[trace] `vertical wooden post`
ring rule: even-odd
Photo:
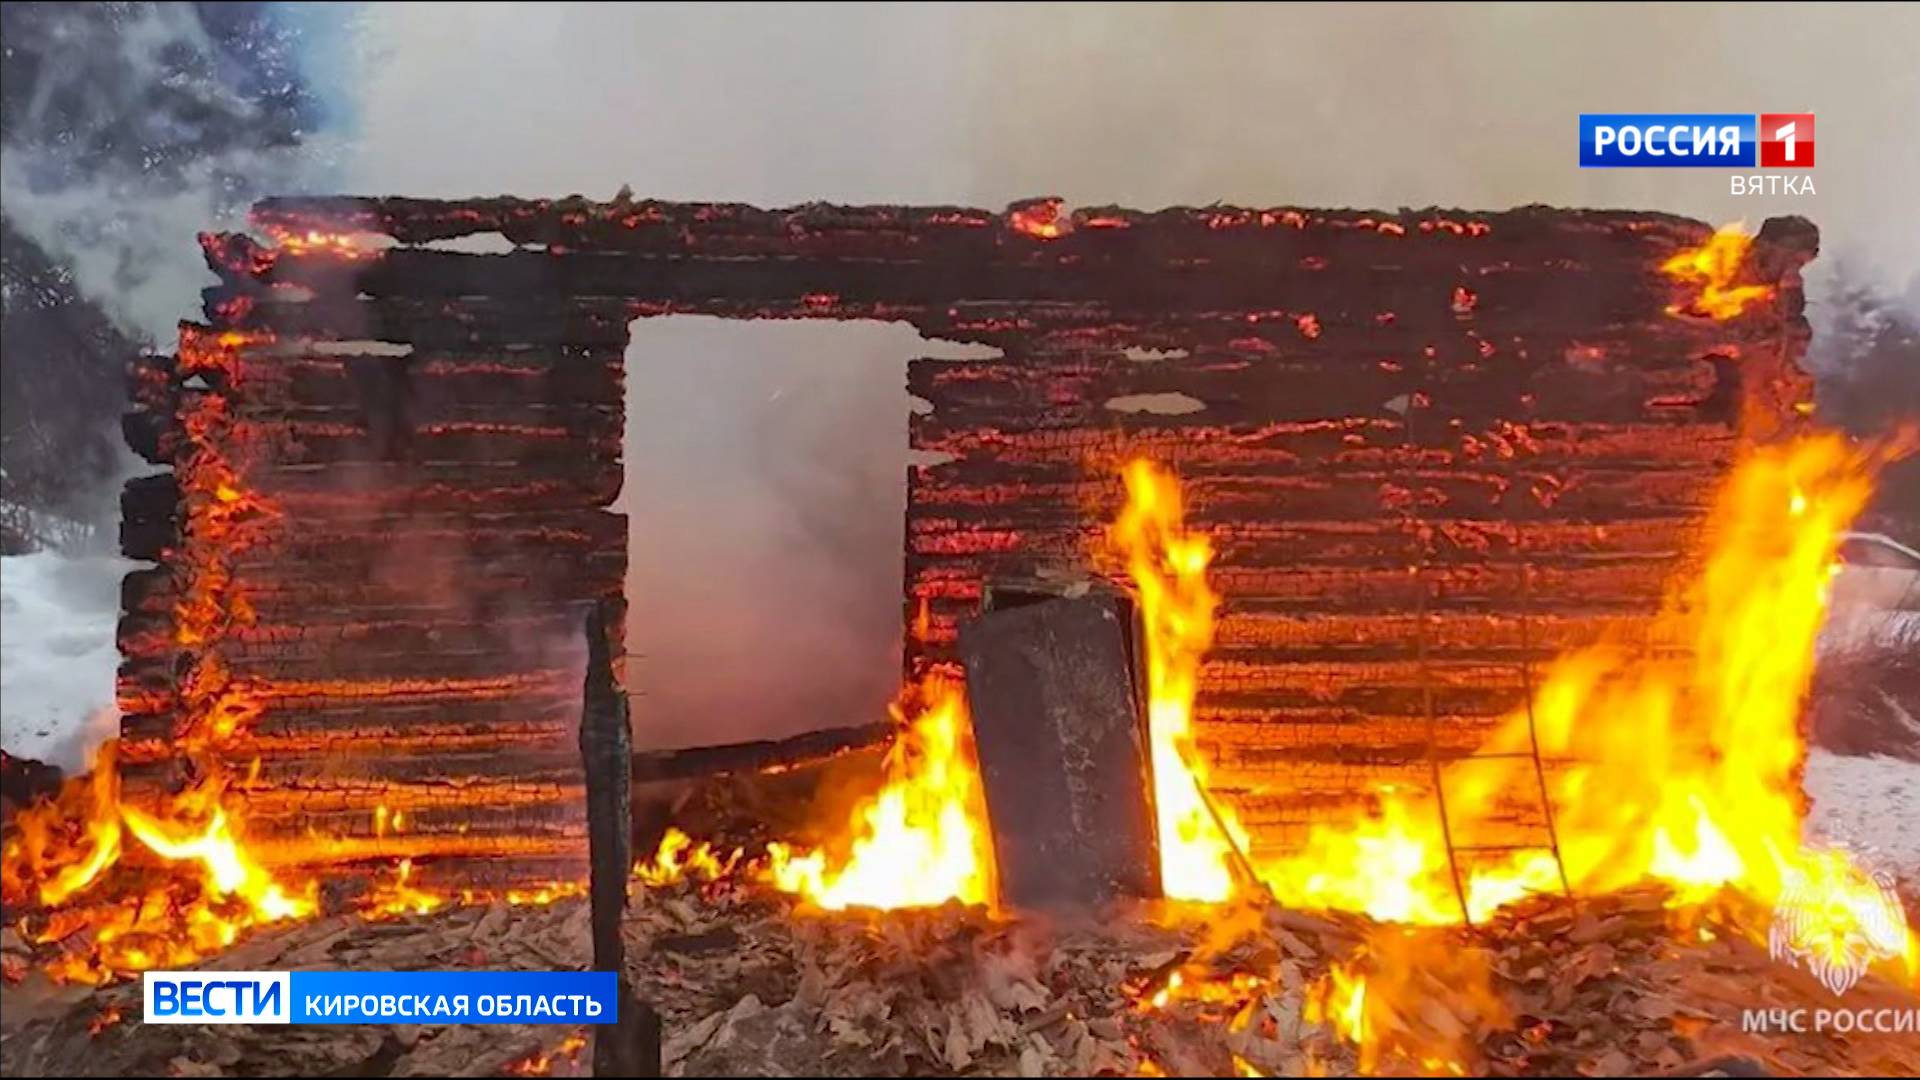
[[[622,928],[633,858],[631,848],[631,734],[626,697],[614,679],[609,631],[619,612],[619,604],[602,599],[590,609],[586,623],[588,654],[579,740],[585,775],[589,845],[593,969],[616,972],[618,985],[618,1022],[594,1028],[594,1075],[656,1077],[661,1075],[660,1017],[651,1008],[635,999],[625,973]]]

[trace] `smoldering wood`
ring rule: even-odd
[[[628,981],[622,932],[633,858],[631,846],[632,784],[630,772],[631,734],[627,701],[615,680],[611,639],[622,606],[604,601],[593,605],[586,618],[587,660],[579,740],[586,785],[593,968],[617,973],[617,1016],[614,1023],[594,1026],[593,1042],[595,1076],[660,1076],[660,1017],[634,996]]]
[[[445,791],[465,790],[482,844],[581,850],[580,773],[565,751],[575,661],[546,647],[577,640],[574,606],[621,590],[628,523],[608,510],[620,491],[627,344],[632,320],[683,313],[749,318],[886,319],[999,355],[910,363],[910,444],[936,461],[909,472],[903,610],[927,623],[905,643],[910,674],[955,663],[960,625],[981,611],[984,580],[1086,575],[1089,542],[1123,497],[1113,468],[1134,455],[1156,458],[1181,473],[1191,525],[1215,539],[1214,587],[1226,597],[1196,704],[1196,736],[1220,794],[1265,843],[1423,758],[1407,565],[1422,565],[1442,751],[1465,749],[1518,693],[1517,661],[1637,628],[1684,561],[1707,498],[1739,451],[1756,393],[1787,418],[1806,390],[1796,364],[1807,339],[1798,275],[1817,238],[1799,218],[1766,222],[1738,274],[1776,295],[1727,322],[1668,315],[1688,297],[1658,266],[1714,230],[1672,215],[1549,209],[1360,211],[1207,206],[1151,212],[1030,202],[1000,212],[958,207],[755,206],[638,201],[321,199],[263,201],[253,220],[268,233],[379,233],[396,242],[351,258],[228,234],[202,238],[219,285],[202,294],[207,323],[183,326],[181,357],[142,355],[130,365],[128,441],[174,476],[129,485],[123,548],[160,565],[130,574],[123,589],[121,717],[140,783],[164,783],[169,739],[187,713],[180,680],[209,658],[264,709],[233,753],[258,756],[276,791],[261,792],[258,828],[345,823],[396,794],[437,809]],[[211,460],[271,508],[271,524],[239,551],[195,523],[194,470]],[[183,644],[176,619],[212,582],[223,582],[240,605],[209,643]],[[764,748],[641,763],[639,774],[774,766],[793,749]],[[1531,638],[1515,634],[1513,561],[1536,566]],[[428,249],[430,241],[496,231],[519,248],[503,256]],[[1152,395],[1177,395],[1193,412],[1140,411]],[[1059,223],[1060,236],[1034,236],[1033,215]]]
[[[626,763],[631,754],[631,734],[626,701],[615,682],[609,636],[608,605],[594,604],[586,618],[587,660],[579,740],[586,790],[595,968],[621,972],[624,953],[618,925],[624,913],[628,880],[633,860],[630,848],[631,776]]]
[[[632,759],[632,775],[635,783],[692,779],[746,772],[778,771],[820,764],[842,756],[886,745],[898,733],[898,725],[888,721],[809,732],[778,740],[762,740],[713,746],[635,752]]]
[[[1143,736],[1145,726],[1132,647],[1133,608],[1123,596],[1103,589],[1072,598],[1021,590],[1004,590],[993,608],[961,628],[959,645],[994,845],[1001,901],[1021,908],[1090,908],[1120,897],[1157,897],[1160,893],[1150,774]]]
[[[15,810],[56,795],[62,786],[63,776],[62,770],[55,766],[0,750],[0,808],[9,818]]]

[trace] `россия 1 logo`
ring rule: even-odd
[[[1631,167],[1749,167],[1809,169],[1815,165],[1814,115],[1810,113],[1788,114],[1580,114],[1580,165],[1584,168]]]
[[[1759,118],[1760,141],[1759,152],[1760,167],[1772,168],[1811,169],[1815,163],[1814,115],[1810,113],[1798,114],[1761,114]]]
[[[1582,114],[1579,118],[1581,168],[1759,168],[1779,170],[1811,170],[1815,164],[1814,114],[1810,113],[1740,114],[1710,113],[1662,114]],[[1755,174],[1731,176],[1732,194],[1815,194],[1811,175]]]

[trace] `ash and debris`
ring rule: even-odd
[[[886,913],[801,914],[786,898],[739,880],[635,890],[627,927],[632,982],[662,1014],[669,1075],[1140,1075],[1353,1074],[1356,1051],[1313,1017],[1310,1001],[1330,966],[1347,961],[1382,929],[1361,919],[1252,908],[1181,923],[1140,908],[1117,908],[1075,923],[1029,917],[1001,920],[961,906]],[[1742,1010],[1833,1007],[1831,993],[1722,925],[1675,930],[1661,893],[1646,890],[1572,903],[1543,898],[1475,930],[1437,931],[1446,946],[1480,958],[1504,1009],[1473,1008],[1440,967],[1411,973],[1429,992],[1368,1013],[1372,1034],[1387,1046],[1446,1046],[1460,1068],[1489,1075],[1920,1074],[1920,1042],[1898,1034],[1744,1034]],[[10,988],[0,1031],[0,1071],[6,1075],[351,1076],[582,1074],[591,1058],[574,1028],[452,1025],[225,1027],[140,1025],[139,984],[56,988],[32,974]],[[339,917],[255,935],[205,966],[220,969],[566,969],[584,966],[589,908],[577,898],[542,907],[474,906],[384,923]],[[1847,1006],[1920,1008],[1913,991],[1871,977],[1848,993]],[[1388,1052],[1375,1072],[1420,1070]]]

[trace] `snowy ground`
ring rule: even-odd
[[[1804,784],[1814,804],[1806,827],[1814,838],[1844,842],[1868,853],[1872,864],[1908,882],[1920,882],[1920,791],[1920,763],[1886,756],[1850,757],[1815,748],[1809,753]]]
[[[118,657],[115,634],[121,576],[134,564],[111,556],[70,557],[50,551],[0,558],[0,745],[11,753],[56,764],[70,771],[82,768],[99,742],[115,733],[113,704]]]

